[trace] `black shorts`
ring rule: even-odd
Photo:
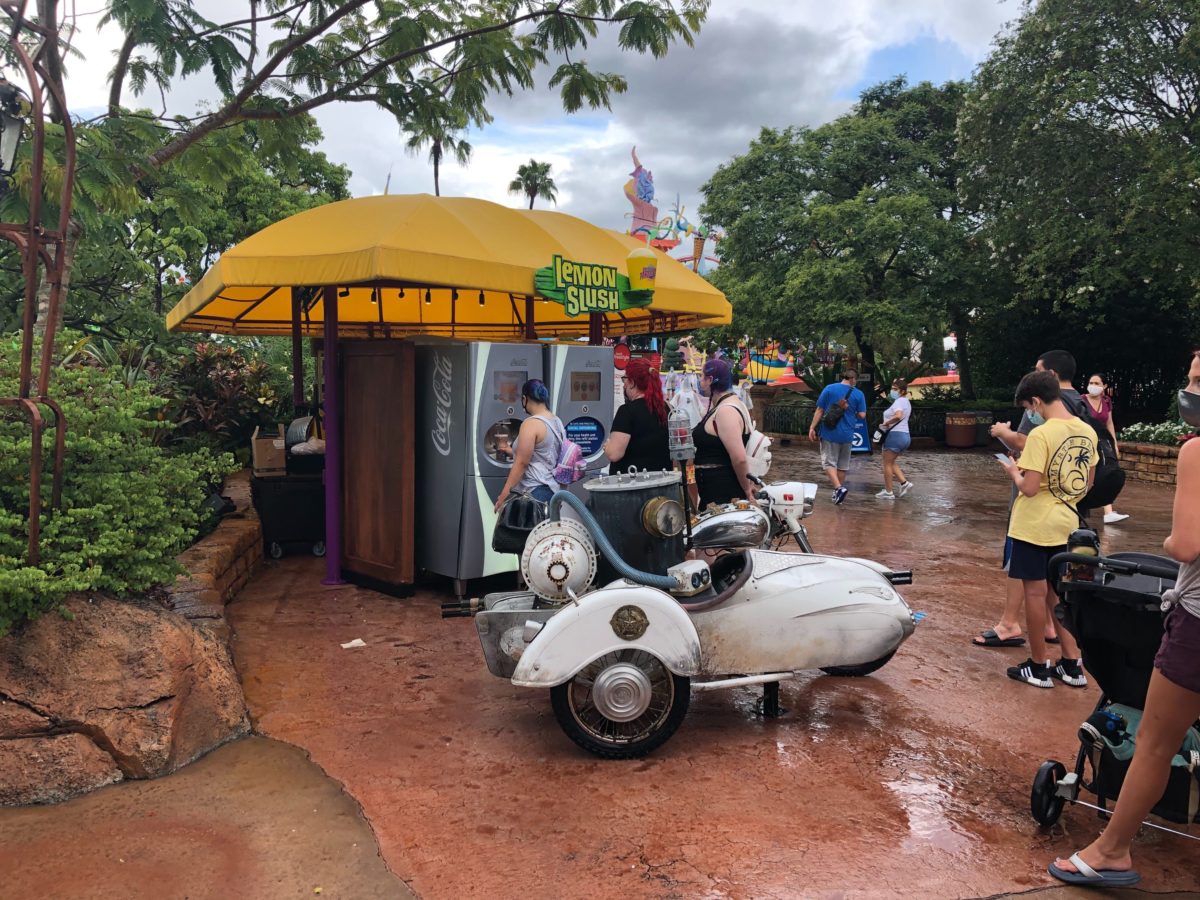
[[[1011,553],[1009,559],[1008,578],[1026,581],[1037,581],[1046,580],[1049,560],[1056,554],[1066,552],[1068,548],[1066,545],[1044,546],[1034,544],[1014,538],[1011,542]]]

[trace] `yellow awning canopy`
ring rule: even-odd
[[[588,335],[589,315],[568,316],[562,304],[535,294],[534,271],[552,265],[555,254],[575,262],[612,266],[625,273],[628,253],[645,246],[641,241],[556,211],[515,209],[472,198],[439,198],[428,195],[393,195],[351,199],[309,210],[271,225],[227,251],[166,317],[169,330],[255,335],[286,334],[291,332],[294,289],[301,308],[303,333],[320,336],[324,313],[320,287],[337,286],[339,334],[349,337],[399,337],[413,333],[497,340],[525,337],[529,312],[537,337]],[[612,335],[683,330],[730,323],[732,309],[723,294],[685,266],[657,251],[659,263],[653,301],[649,307],[604,313],[603,331]]]

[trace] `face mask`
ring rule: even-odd
[[[1196,393],[1186,390],[1180,390],[1178,394],[1178,404],[1180,415],[1187,424],[1200,429],[1200,393]]]
[[[1088,385],[1087,390],[1088,394],[1093,397],[1097,397],[1103,395],[1104,389],[1102,386],[1094,385]]]
[[[1028,413],[1028,417],[1031,424],[1036,427],[1045,423],[1045,419],[1041,413],[1031,409]]]
[[[894,389],[890,391],[889,396],[890,399],[895,400],[899,399],[899,392]]]

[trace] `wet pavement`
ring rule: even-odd
[[[191,898],[269,898],[318,896],[348,900],[404,900],[413,896],[388,870],[378,852],[370,829],[355,803],[296,747],[255,736],[218,749],[173,775],[152,781],[128,781],[55,806],[0,809],[0,898]]]
[[[1044,758],[1074,760],[1077,727],[1098,699],[1097,688],[1038,690],[1005,679],[1003,668],[1024,658],[1024,651],[973,648],[970,637],[995,622],[1006,585],[998,566],[1009,490],[997,463],[984,453],[913,452],[905,461],[916,490],[896,503],[878,501],[878,457],[855,460],[846,504],[834,508],[812,448],[776,446],[772,477],[816,480],[822,487],[809,529],[817,550],[864,556],[915,570],[916,584],[900,590],[928,618],[886,667],[862,680],[809,675],[782,685],[783,718],[765,721],[756,714],[754,688],[697,694],[679,731],[648,759],[602,762],[576,748],[556,726],[546,692],[516,688],[486,672],[472,621],[438,617],[443,594],[427,589],[407,601],[348,586],[322,588],[323,561],[296,557],[269,564],[226,612],[235,633],[233,648],[257,731],[296,747],[256,738],[233,744],[164,780],[121,784],[61,806],[0,811],[0,897],[302,897],[407,897],[581,897],[992,897],[1018,894],[1049,898],[1096,896],[1077,889],[1060,889],[1045,873],[1045,863],[1088,842],[1101,826],[1094,812],[1074,806],[1050,832],[1035,827],[1028,812],[1032,776]],[[1147,829],[1134,848],[1145,891],[1171,896],[1200,896],[1200,844]],[[1169,524],[1171,490],[1131,483],[1118,506],[1133,517],[1103,535],[1106,550],[1157,550]],[[355,637],[367,646],[342,650]]]
[[[832,507],[812,449],[777,447],[772,476],[815,479],[823,485],[810,529],[816,548],[915,569],[917,582],[902,592],[928,617],[891,663],[867,679],[805,676],[781,686],[785,717],[769,722],[756,716],[754,689],[697,694],[679,732],[648,759],[630,762],[602,762],[575,748],[554,723],[546,692],[519,689],[487,673],[471,621],[439,619],[440,595],[428,589],[407,601],[351,587],[320,587],[323,563],[308,558],[272,563],[228,610],[236,658],[257,730],[303,748],[362,805],[390,869],[421,896],[626,897],[980,897],[1050,889],[1045,863],[1088,842],[1100,826],[1095,813],[1076,806],[1048,833],[1034,826],[1028,812],[1031,777],[1045,758],[1074,760],[1077,727],[1098,700],[1097,688],[1038,690],[1005,679],[1003,668],[1024,658],[1022,651],[974,648],[969,638],[995,621],[1006,585],[998,566],[1009,490],[997,463],[986,453],[914,452],[905,461],[916,490],[895,504],[878,501],[878,457],[855,461],[846,504]],[[1148,830],[1136,846],[1136,861],[1149,891],[1200,891],[1200,853],[1195,842]],[[1118,505],[1133,518],[1103,535],[1106,549],[1157,550],[1168,526],[1171,490],[1131,483]],[[344,651],[339,645],[355,637],[368,646]]]

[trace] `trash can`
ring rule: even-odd
[[[287,552],[310,552],[318,557],[325,554],[325,500],[323,480],[321,476],[286,475],[281,477],[251,479],[252,500],[261,522],[265,553],[276,560]]]
[[[950,412],[946,413],[945,442],[948,447],[964,449],[974,447],[976,443],[976,427],[977,421],[975,412]]]
[[[968,414],[976,416],[975,447],[985,447],[989,445],[991,440],[990,429],[994,421],[994,414],[989,410],[970,411]]]

